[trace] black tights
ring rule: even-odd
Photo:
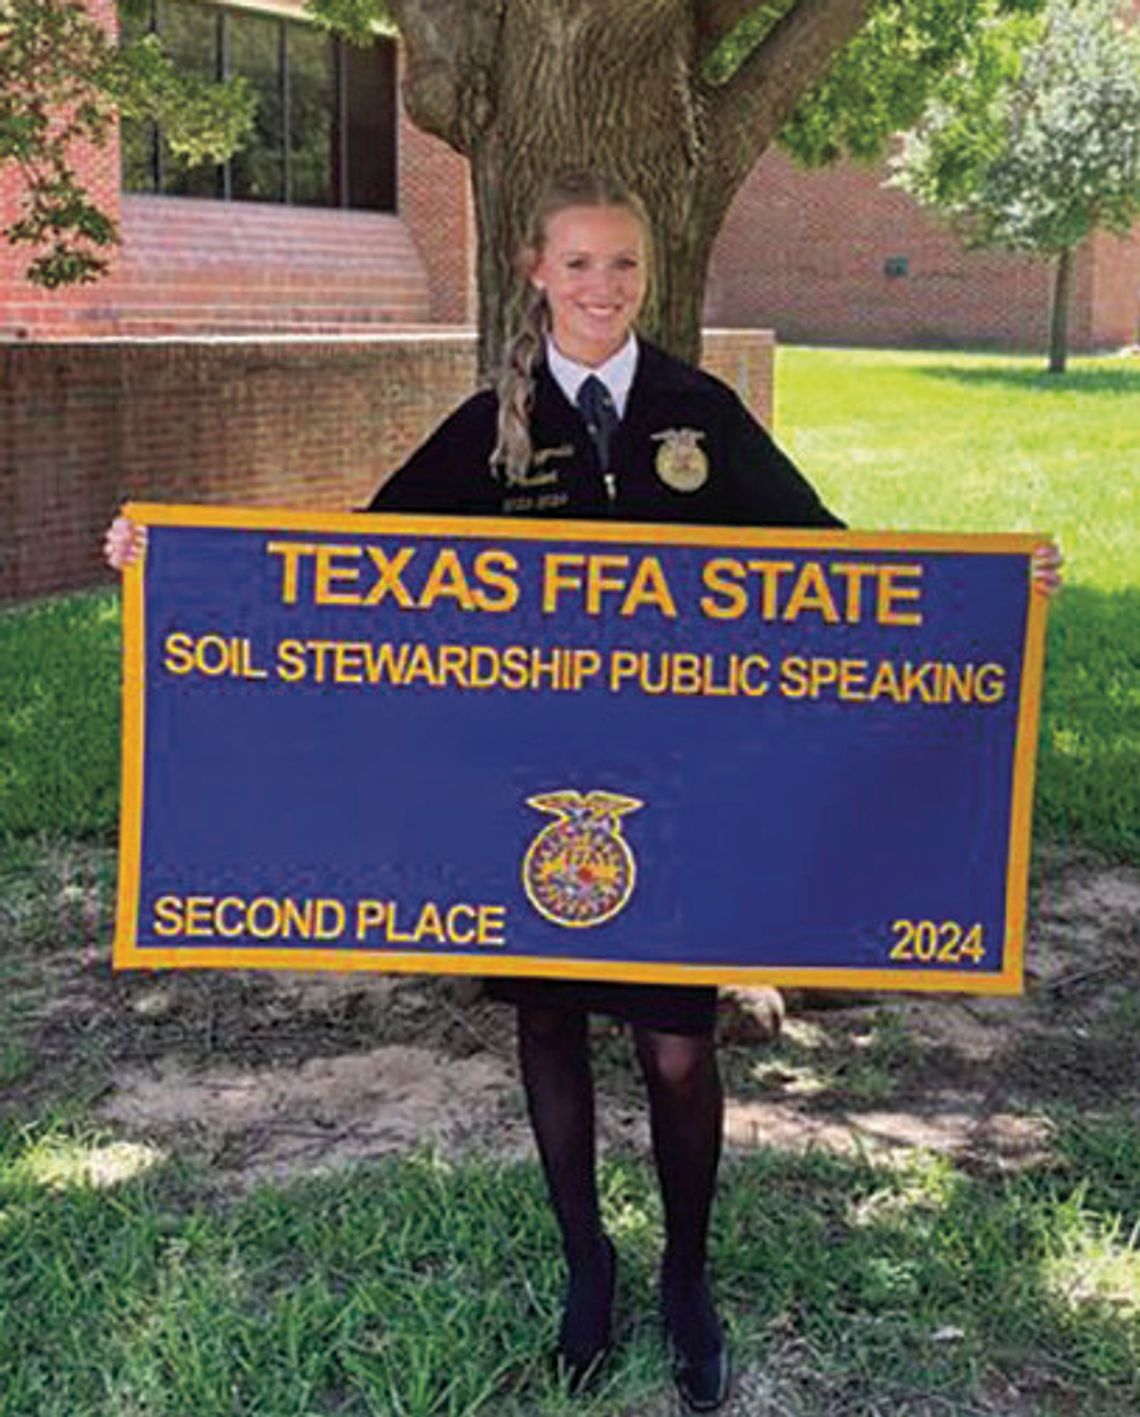
[[[666,1234],[661,1293],[665,1319],[675,1338],[697,1356],[718,1346],[721,1337],[705,1279],[706,1242],[721,1145],[723,1097],[713,1038],[634,1029],[634,1043],[647,1087],[654,1156],[663,1200]],[[519,1054],[529,1113],[570,1271],[570,1309],[588,1313],[606,1307],[603,1296],[612,1283],[612,1261],[601,1223],[596,1179],[594,1093],[588,1046],[587,1017],[583,1013],[523,1006],[519,1008]]]

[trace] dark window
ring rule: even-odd
[[[284,101],[285,71],[282,49],[286,24],[272,17],[247,13],[238,15],[231,12],[228,17],[228,73],[241,75],[251,84],[257,97],[257,110],[253,132],[246,144],[232,156],[227,165],[229,172],[227,195],[234,199],[274,202],[288,200],[285,167],[286,118]]]
[[[380,54],[347,45],[343,50],[346,101],[344,108],[347,123],[346,166],[347,206],[368,207],[367,193],[377,191],[395,193],[396,184],[395,147],[395,104],[382,102],[383,95],[396,93],[395,45],[389,45]]]
[[[206,6],[179,3],[175,0],[157,0],[157,22],[164,48],[179,71],[209,79],[222,72],[221,48],[222,36],[221,13]],[[173,194],[213,197],[221,195],[218,169],[212,165],[190,166],[170,151],[159,133],[158,165],[163,191]]]
[[[292,200],[298,204],[340,205],[339,105],[337,98],[339,91],[338,53],[333,41],[318,31],[291,24],[287,31],[289,84],[288,90],[290,146],[289,154]],[[369,49],[361,52],[375,65],[377,54]]]
[[[121,144],[124,189],[132,191],[394,211],[396,204],[396,72],[394,43],[384,39],[365,49],[334,40],[311,26],[255,12],[232,10],[187,0],[137,0],[121,7],[120,20],[124,40],[153,30],[181,70],[210,77],[244,76],[259,98],[254,132],[226,164],[190,167],[174,155],[153,123],[123,120]]]

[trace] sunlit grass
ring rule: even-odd
[[[24,1179],[56,1191],[76,1187],[109,1188],[134,1179],[162,1163],[166,1158],[166,1151],[151,1144],[118,1140],[90,1142],[74,1137],[49,1134],[32,1144],[12,1168],[11,1179],[18,1187]]]
[[[1068,584],[1106,592],[1140,587],[1140,417],[1140,358],[1075,359],[1065,377],[1047,375],[1036,357],[937,352],[787,348],[778,353],[776,434],[832,505],[854,527],[916,530],[1039,531],[1058,537],[1066,553]]]
[[[1074,1312],[1087,1305],[1108,1305],[1127,1319],[1135,1319],[1140,1313],[1140,1255],[1137,1226],[1126,1227],[1118,1218],[1107,1231],[1093,1218],[1086,1218],[1065,1237],[1059,1252],[1042,1267],[1046,1291]]]

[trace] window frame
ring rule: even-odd
[[[393,37],[377,31],[370,51],[387,70],[381,83],[391,106],[383,118],[388,129],[385,169],[389,174],[372,205],[353,205],[349,199],[353,184],[350,178],[348,75],[345,40],[331,35],[334,107],[330,118],[337,137],[330,149],[328,189],[333,199],[327,202],[295,202],[293,191],[293,155],[288,24],[314,28],[304,14],[303,0],[247,0],[217,5],[211,0],[173,0],[213,12],[216,23],[215,60],[216,78],[232,77],[232,18],[247,13],[277,20],[277,68],[282,114],[282,197],[276,198],[234,196],[231,161],[200,166],[215,168],[215,190],[211,193],[173,193],[163,189],[167,178],[160,125],[153,123],[149,154],[145,164],[151,181],[147,187],[127,187],[125,162],[121,172],[122,191],[129,194],[182,197],[193,200],[248,201],[307,210],[399,213],[398,68]],[[159,34],[159,0],[149,0],[144,32]]]

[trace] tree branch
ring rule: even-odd
[[[460,117],[460,77],[464,6],[445,0],[390,0],[390,9],[404,45],[406,65],[402,88],[405,104],[412,121],[423,130],[432,133],[463,152]]]
[[[800,100],[826,73],[837,52],[860,30],[875,0],[799,0],[760,43],[729,81],[708,90],[713,165],[733,192],[790,115]],[[714,6],[723,0],[708,0]]]
[[[506,0],[399,0],[390,0],[390,9],[404,42],[406,61],[403,95],[408,113],[417,126],[440,137],[467,157],[480,133],[492,122],[495,110],[499,41]]]

